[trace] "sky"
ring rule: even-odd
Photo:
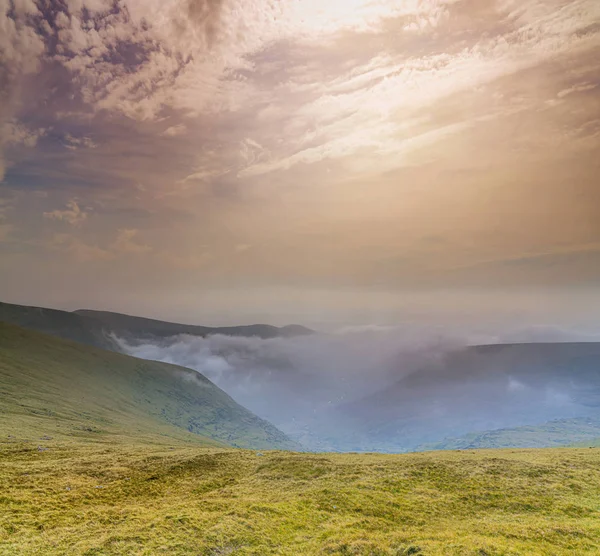
[[[230,324],[256,321],[321,325],[388,323],[412,319],[451,323],[457,318],[593,326],[600,308],[600,1],[591,0],[0,0],[0,297],[5,301],[70,309],[89,307],[205,324]]]

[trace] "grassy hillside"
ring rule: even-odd
[[[162,363],[146,361],[64,340],[0,322],[0,435],[32,440],[49,437],[66,438],[81,437],[106,442],[119,440],[130,442],[137,437],[169,438],[210,444],[259,448],[291,448],[295,446],[286,436],[270,424],[249,412],[202,375],[188,369]]]
[[[577,418],[555,420],[541,425],[516,427],[468,434],[457,438],[450,438],[440,442],[421,446],[418,449],[429,450],[475,449],[482,448],[528,448],[562,446],[580,444],[596,445],[600,436],[600,420],[587,418]]]
[[[385,556],[420,555],[470,556],[599,554],[600,548],[600,449],[571,449],[434,452],[404,455],[263,453],[145,445],[111,446],[50,442],[42,453],[33,446],[2,439],[0,446],[0,555],[66,554],[76,555],[257,555],[324,555]]]

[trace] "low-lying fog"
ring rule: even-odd
[[[369,450],[399,451],[413,449],[421,444],[473,431],[544,422],[556,418],[583,416],[597,413],[595,389],[600,393],[599,361],[600,347],[589,344],[593,351],[577,349],[556,354],[537,349],[474,352],[465,348],[476,345],[532,342],[590,342],[600,340],[600,336],[565,331],[554,328],[540,328],[490,335],[454,333],[438,329],[409,329],[370,326],[349,328],[334,333],[285,338],[265,339],[216,335],[205,338],[181,335],[152,343],[130,343],[120,340],[123,349],[134,356],[177,364],[197,370],[209,378],[240,403],[274,424],[310,449]]]

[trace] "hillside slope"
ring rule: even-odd
[[[297,447],[282,432],[244,408],[202,375],[192,370],[163,363],[146,361],[64,340],[0,322],[0,432],[18,437],[60,436],[65,437],[81,436],[99,440],[131,439],[143,436],[184,439],[207,444],[264,449],[276,448],[284,449]]]

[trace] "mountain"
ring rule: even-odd
[[[285,337],[312,334],[313,330],[297,325],[278,327],[261,324],[244,326],[224,327],[209,327],[180,324],[104,311],[80,310],[73,312],[11,304],[0,302],[0,321],[10,323],[67,339],[114,351],[122,351],[117,342],[113,339],[114,335],[132,342],[139,340],[146,341],[153,340],[158,341],[164,338],[180,334],[186,334],[205,337],[209,335],[220,334],[235,336],[257,336],[263,338]]]
[[[0,322],[0,431],[7,436],[37,438],[43,437],[84,437],[91,440],[110,441],[143,437],[184,440],[206,445],[239,447],[257,449],[290,449],[299,447],[270,423],[259,418],[240,405],[201,374],[185,368],[158,362],[145,361]]]
[[[313,333],[313,331],[300,325],[291,325],[280,327],[265,324],[225,327],[211,327],[181,324],[105,311],[85,310],[76,310],[74,314],[103,324],[105,328],[118,334],[140,339],[155,338],[161,338],[183,334],[206,337],[204,336],[219,334],[232,336],[259,337],[265,339],[269,338],[305,335]]]
[[[336,441],[338,449],[398,451],[413,450],[424,444],[442,442],[445,438],[461,436],[472,432],[514,428],[557,419],[600,418],[600,343],[540,343],[477,346],[455,351],[444,356],[435,363],[417,370],[371,395],[335,408],[331,422],[343,424],[342,433]],[[553,445],[553,441],[548,440],[535,445]]]
[[[473,346],[444,353],[436,352],[418,364],[400,359],[391,371],[381,389],[369,395],[335,396],[344,385],[321,382],[331,388],[331,405],[319,405],[319,412],[302,413],[321,390],[307,382],[310,373],[305,374],[281,353],[260,352],[255,358],[239,357],[238,375],[227,373],[227,381],[218,383],[248,407],[312,450],[400,452],[430,446],[480,445],[492,447],[528,445],[549,446],[588,440],[594,433],[577,421],[558,432],[556,422],[547,430],[540,424],[559,420],[600,419],[600,343],[536,343]],[[180,334],[200,336],[219,334],[267,338],[310,333],[308,329],[293,326],[280,328],[264,325],[216,328],[179,324],[115,313],[84,310],[69,312],[0,303],[0,319],[19,325],[105,349],[119,351],[120,347],[113,338],[125,339],[129,345],[151,343],[160,350],[168,344],[168,338]],[[309,366],[319,377],[319,358],[314,358]],[[256,392],[245,395],[246,384],[252,385]],[[218,357],[227,357],[230,341]]]
[[[558,419],[539,425],[533,425],[471,433],[455,438],[449,438],[437,443],[427,444],[418,447],[416,451],[436,450],[516,448],[534,448],[578,445],[597,445],[600,438],[600,419],[584,418],[574,418],[572,419]]]

